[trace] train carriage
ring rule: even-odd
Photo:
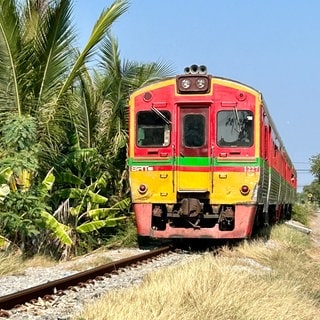
[[[129,103],[130,120],[129,127],[129,151],[128,163],[133,209],[136,216],[137,230],[139,236],[159,238],[201,238],[224,239],[247,238],[251,236],[254,227],[277,221],[282,218],[289,218],[296,191],[296,172],[273,122],[261,93],[245,84],[232,80],[207,74],[206,67],[193,65],[186,68],[184,74],[153,83],[136,91],[131,95]]]

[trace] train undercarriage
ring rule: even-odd
[[[171,228],[190,228],[194,229],[209,228],[213,228],[217,223],[219,226],[219,230],[223,231],[230,230],[230,231],[234,229],[235,207],[234,205],[210,205],[208,201],[202,202],[196,198],[184,198],[181,202],[173,205],[167,204],[152,204],[152,230],[165,230],[168,224]]]
[[[136,215],[138,234],[144,236],[155,238],[209,238],[216,239],[220,238],[231,239],[249,238],[252,235],[253,231],[283,219],[290,219],[291,209],[291,205],[270,205],[266,213],[263,205],[242,203],[234,204],[210,204],[208,199],[202,195],[192,194],[187,195],[183,194],[177,203],[173,204],[153,203],[155,204],[134,204],[134,210]]]

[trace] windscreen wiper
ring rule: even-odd
[[[241,120],[240,122],[238,111],[236,107],[234,105],[233,109],[236,122],[236,126],[237,126],[235,129],[236,132],[240,133],[241,131]]]
[[[162,112],[152,105],[151,108],[151,110],[163,120],[166,124],[170,125],[171,123],[171,122]]]

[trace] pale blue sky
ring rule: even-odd
[[[315,0],[144,0],[131,0],[129,10],[117,20],[111,31],[118,40],[122,59],[143,62],[161,61],[170,64],[177,73],[183,72],[184,67],[195,63],[206,65],[209,73],[237,80],[247,84],[262,92],[277,128],[289,154],[297,169],[309,169],[309,157],[320,153],[320,92],[319,88],[320,58],[320,1]],[[74,8],[75,26],[78,31],[79,48],[83,45],[90,35],[92,27],[104,8],[110,7],[112,0],[74,0]],[[299,187],[309,183],[315,178],[310,174],[299,171],[298,176]]]

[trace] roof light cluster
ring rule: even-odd
[[[177,82],[177,87],[178,93],[184,94],[193,93],[207,93],[210,88],[210,78],[207,74],[207,70],[206,66],[202,65],[200,66],[196,65],[192,65],[184,69],[185,73],[184,75],[177,76],[176,80]]]

